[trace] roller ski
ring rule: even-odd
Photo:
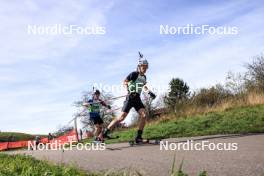
[[[99,137],[95,137],[93,141],[92,142],[92,143],[97,144],[104,143],[105,142],[104,139],[103,139]]]
[[[112,139],[118,139],[120,137],[118,136],[113,136],[115,137],[110,136],[106,136],[105,139],[111,140]]]
[[[111,131],[106,129],[103,134],[103,138],[106,139],[110,140],[113,139],[117,139],[120,137],[118,136],[113,136],[109,135],[110,132]]]
[[[133,140],[129,141],[129,144],[132,148],[132,146],[141,145],[147,144],[158,145],[160,144],[160,140],[158,139],[153,140],[151,139],[136,138]]]

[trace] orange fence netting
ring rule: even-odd
[[[77,135],[75,129],[73,129],[73,130],[68,133],[67,133],[63,135],[53,139],[49,141],[47,137],[41,139],[41,143],[45,143],[44,144],[48,143],[52,143],[56,141],[60,141],[60,144],[68,143],[72,141],[77,141]],[[9,149],[21,148],[28,147],[28,145],[35,141],[18,141],[16,142],[0,142],[0,151],[6,150]]]

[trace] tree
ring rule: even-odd
[[[165,97],[165,103],[171,108],[175,111],[177,108],[177,107],[179,108],[178,104],[179,105],[180,105],[187,100],[190,94],[189,87],[186,82],[179,78],[174,78],[169,82],[170,90],[167,97]]]
[[[211,107],[215,105],[220,103],[225,100],[232,97],[233,96],[231,92],[224,88],[222,85],[218,84],[209,88],[203,88],[194,93],[191,99],[194,104],[198,106],[207,106]]]
[[[147,92],[143,92],[142,97],[143,95],[143,101],[147,115],[148,118],[151,119],[155,117],[155,113],[158,109],[162,108],[163,99],[160,97],[156,97],[155,99],[155,103],[154,103],[152,98],[151,98]]]
[[[73,130],[73,127],[71,126],[67,126],[69,125],[61,126],[61,125],[57,127],[59,129],[52,134],[55,136],[60,136],[64,135],[64,134],[69,132]]]
[[[264,56],[262,55],[255,57],[251,63],[246,64],[246,67],[248,70],[247,74],[248,78],[247,82],[247,86],[249,89],[254,88],[258,89],[256,90],[264,91]]]
[[[239,95],[245,92],[245,75],[241,73],[235,73],[230,71],[227,73],[225,85],[225,89],[234,95]]]

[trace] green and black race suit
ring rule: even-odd
[[[100,114],[101,105],[106,105],[102,100],[98,99],[99,100],[91,99],[87,101],[89,102],[87,103],[90,103],[90,107],[89,105],[88,109],[91,122],[92,120],[94,124],[103,124],[103,121]]]
[[[127,76],[126,80],[128,80],[128,92],[129,92],[128,96],[127,96],[123,106],[122,111],[127,113],[131,110],[130,109],[134,107],[136,111],[138,111],[142,108],[144,108],[144,106],[141,100],[140,95],[144,86],[146,83],[146,76],[144,75],[139,74],[139,72],[132,72]]]
[[[126,80],[128,80],[128,92],[131,93],[136,93],[141,94],[143,88],[146,83],[146,76],[144,74],[142,75],[138,72],[136,71],[131,73],[127,76]]]

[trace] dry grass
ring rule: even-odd
[[[174,118],[185,117],[196,115],[200,115],[205,114],[212,112],[222,112],[227,110],[231,108],[248,106],[255,105],[264,104],[264,93],[260,93],[252,91],[244,95],[234,97],[234,98],[226,100],[216,105],[211,107],[207,106],[199,106],[192,104],[187,104],[181,107],[181,111],[179,112],[174,113],[166,114],[162,116],[157,120],[154,120],[149,122],[150,124],[154,124],[158,123],[162,121],[166,121]]]
[[[249,105],[253,105],[264,104],[264,93],[250,93],[247,97],[247,101]]]

